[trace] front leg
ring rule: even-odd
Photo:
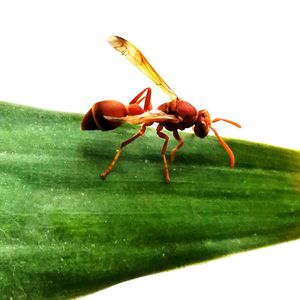
[[[169,173],[167,161],[165,154],[167,149],[167,146],[169,138],[167,135],[161,132],[163,129],[163,125],[159,124],[157,127],[157,135],[161,138],[165,139],[161,154],[163,159],[164,168],[164,172],[165,182],[168,183],[170,182],[170,178]]]

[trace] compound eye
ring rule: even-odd
[[[205,110],[201,110],[203,111],[199,111],[198,114],[198,119],[202,120],[206,120],[210,118],[209,113]]]
[[[203,138],[207,136],[209,129],[208,125],[207,127],[204,121],[203,123],[201,122],[197,122],[194,126],[193,128],[195,135],[201,138]]]

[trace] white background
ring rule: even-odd
[[[248,1],[194,1],[188,0],[174,1],[115,1],[63,1],[0,1],[0,100],[63,111],[86,112],[94,102],[104,99],[117,99],[127,104],[139,91],[148,86],[153,88],[153,102],[155,106],[169,99],[149,79],[111,48],[105,41],[108,36],[114,34],[123,36],[138,46],[156,69],[176,93],[199,109],[208,108],[213,118],[222,117],[234,120],[242,124],[244,128],[238,129],[224,123],[219,123],[215,126],[221,135],[262,142],[291,148],[300,149],[298,109],[300,94],[300,10],[297,1],[256,0]],[[203,280],[208,288],[196,288],[193,299],[199,299],[203,292],[209,300],[209,293],[216,293],[224,299],[241,299],[237,296],[254,293],[261,289],[273,299],[290,288],[296,275],[292,273],[293,269],[299,271],[299,257],[289,255],[299,248],[299,243],[292,243],[279,249],[291,249],[286,252],[272,248],[267,250],[269,254],[265,256],[259,252],[253,262],[244,254],[238,258],[238,265],[224,260],[198,266],[201,271],[195,275],[195,269],[185,272],[182,278],[172,274],[168,283],[159,284],[155,280],[149,291],[143,288],[149,299],[156,298],[162,293],[174,299],[182,299],[186,292]],[[122,299],[137,291],[144,282],[121,292]],[[275,261],[264,269],[263,262],[272,258],[273,252]],[[107,292],[118,288],[103,291],[101,299],[110,299]],[[228,288],[230,277],[233,281],[231,286],[234,290]],[[207,271],[212,264],[213,271]],[[294,287],[293,294],[299,291]],[[238,295],[239,285],[242,289]]]

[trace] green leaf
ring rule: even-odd
[[[149,127],[145,135],[124,149],[116,167],[106,180],[100,180],[99,175],[110,163],[120,142],[134,134],[139,128],[132,126],[124,126],[111,132],[91,131],[79,131],[82,115],[47,111],[0,102],[0,225],[0,293],[3,298],[24,299],[64,299],[101,289],[128,279],[193,263],[204,261],[232,253],[300,238],[300,152],[296,151],[243,141],[226,139],[236,157],[236,169],[230,169],[227,155],[213,136],[202,140],[188,133],[182,134],[186,142],[170,168],[171,181],[170,185],[164,184],[162,159],[160,153],[163,141],[157,137],[155,131]],[[171,141],[170,148],[176,143]]]

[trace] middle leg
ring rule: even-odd
[[[164,168],[164,172],[165,182],[168,183],[170,182],[169,172],[168,167],[167,160],[165,155],[167,148],[167,146],[169,138],[167,135],[161,132],[163,129],[163,125],[159,124],[157,127],[157,135],[161,138],[165,139],[165,141],[162,150],[161,154],[163,159]]]
[[[174,130],[173,133],[174,138],[179,142],[171,151],[170,157],[170,161],[173,162],[175,158],[176,151],[177,151],[181,148],[184,143],[184,141],[179,135],[178,131],[176,130]]]

